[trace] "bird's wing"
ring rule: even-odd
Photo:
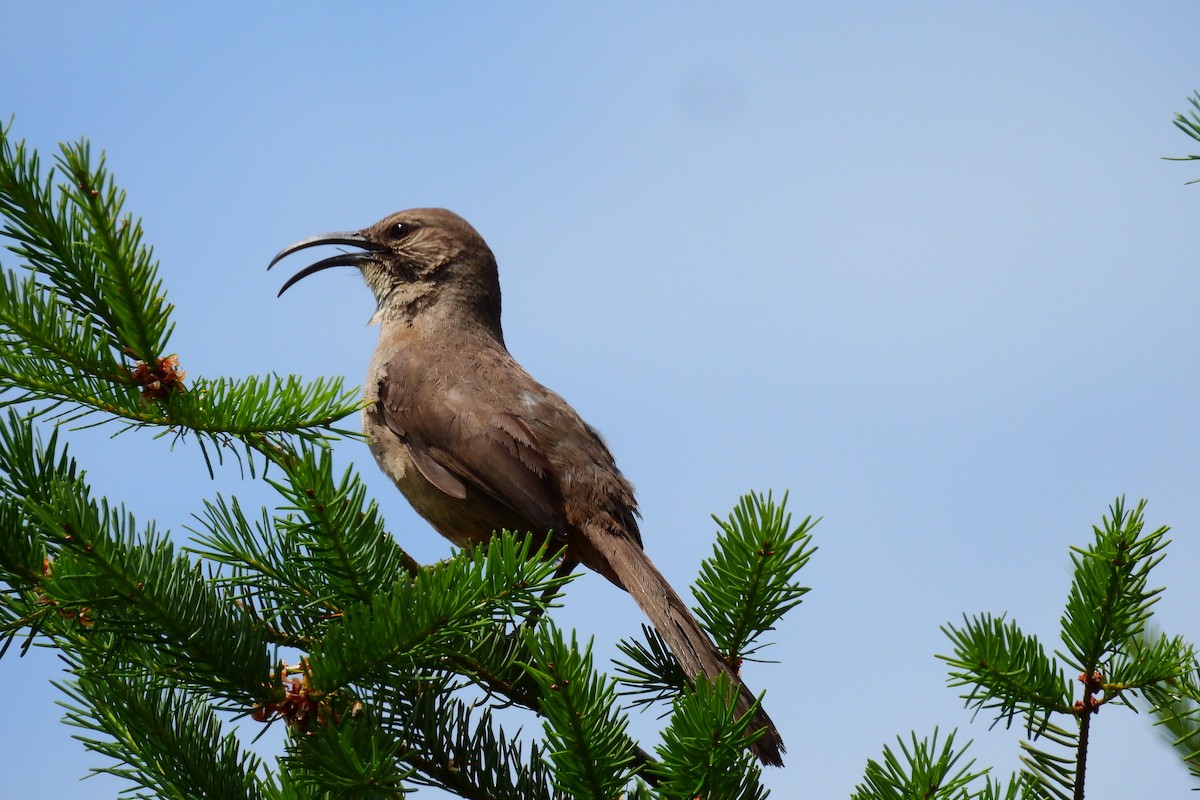
[[[515,415],[487,408],[463,388],[440,388],[432,380],[405,380],[401,370],[389,370],[379,382],[378,399],[371,413],[402,442],[417,469],[432,485],[453,498],[464,499],[472,486],[523,517],[533,529],[563,533],[567,523],[560,492],[553,479],[549,463],[528,425]]]

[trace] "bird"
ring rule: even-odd
[[[308,237],[281,249],[267,269],[298,251],[327,244],[356,248],[317,261],[286,280],[278,295],[311,274],[333,267],[357,267],[377,302],[371,322],[380,325],[379,342],[370,361],[364,387],[363,432],[373,456],[415,510],[448,540],[461,547],[485,545],[497,531],[527,532],[566,550],[561,571],[582,564],[628,592],[662,636],[689,679],[726,675],[737,688],[734,711],[744,716],[755,699],[672,586],[644,552],[635,493],[604,440],[563,398],[535,380],[507,351],[501,324],[501,295],[497,260],[481,235],[465,219],[446,209],[422,208],[396,212],[363,229]],[[760,705],[751,721],[750,730],[766,729],[749,749],[764,764],[782,767],[785,748],[777,728]]]

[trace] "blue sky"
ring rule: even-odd
[[[885,741],[957,726],[979,760],[1005,773],[1017,766],[1017,735],[970,722],[933,653],[949,650],[938,626],[976,612],[1006,613],[1051,643],[1069,582],[1069,545],[1083,544],[1115,495],[1149,499],[1148,524],[1171,524],[1175,541],[1154,577],[1167,588],[1156,618],[1165,630],[1198,640],[1200,532],[1196,235],[1200,204],[1197,167],[1159,160],[1199,149],[1170,123],[1200,82],[1195,3],[761,4],[736,9],[715,3],[538,7],[532,4],[94,4],[45,2],[7,5],[0,30],[1,115],[16,114],[14,133],[48,155],[57,141],[85,136],[102,150],[155,248],[178,327],[171,345],[192,376],[276,372],[361,379],[374,342],[369,294],[351,270],[324,273],[275,300],[283,275],[264,268],[278,248],[308,234],[361,227],[401,207],[441,205],[465,215],[489,241],[501,264],[507,344],[521,362],[601,430],[639,492],[648,551],[677,586],[689,584],[714,535],[712,520],[748,489],[788,491],[795,514],[821,516],[807,602],[784,621],[770,655],[783,663],[748,669],[790,746],[789,768],[766,776],[777,797],[846,797]],[[122,785],[103,777],[77,784],[92,760],[58,722],[52,655],[5,658],[0,751],[21,769],[5,771],[5,796],[111,797]],[[192,511],[219,491],[270,504],[272,497],[228,468],[209,481],[198,452],[133,435],[113,439],[77,436],[76,453],[98,488],[185,538]],[[1089,797],[1180,796],[1193,785],[1143,718],[1115,709],[1097,718]],[[595,638],[602,653],[641,622],[634,604],[591,575],[574,583],[562,621]],[[363,467],[403,545],[425,562],[443,557],[449,546],[411,513],[357,442],[343,442],[338,455]],[[655,721],[642,714],[634,725],[649,738]]]

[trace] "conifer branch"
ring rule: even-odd
[[[1200,92],[1197,92],[1187,100],[1192,107],[1191,111],[1184,113],[1177,113],[1173,121],[1176,127],[1192,139],[1200,141]],[[1192,154],[1187,156],[1177,157],[1165,157],[1164,160],[1187,161],[1200,160],[1200,154]],[[1185,182],[1191,184],[1200,183],[1200,178]]]
[[[714,516],[719,528],[712,555],[703,561],[694,592],[698,604],[693,610],[735,672],[740,671],[743,662],[767,645],[759,640],[786,613],[800,604],[809,589],[796,583],[796,576],[815,554],[811,532],[817,521],[808,516],[793,528],[786,495],[777,504],[770,494],[751,493],[743,496],[726,522]],[[615,662],[622,687],[619,694],[631,696],[634,707],[674,698],[692,685],[658,632],[648,625],[641,626],[646,641],[621,641],[618,646],[626,659]]]
[[[259,758],[243,751],[234,733],[222,734],[220,723],[203,697],[189,695],[153,680],[139,664],[74,664],[74,679],[57,685],[68,697],[66,723],[94,733],[76,736],[91,750],[107,757],[119,765],[93,768],[93,772],[112,774],[159,797],[186,800],[197,797],[243,798],[254,800],[266,797],[258,782],[246,780],[263,768]]]
[[[1072,548],[1073,578],[1061,622],[1060,634],[1065,650],[1055,652],[1078,676],[1083,695],[1075,700],[1075,684],[1032,636],[1025,635],[1015,623],[985,614],[965,619],[962,627],[947,625],[942,629],[954,644],[954,655],[940,656],[951,667],[949,685],[970,687],[964,698],[968,707],[995,710],[995,720],[1010,723],[1018,713],[1024,718],[1028,741],[1022,743],[1025,781],[1042,794],[1057,798],[1083,798],[1090,736],[1097,712],[1104,705],[1129,705],[1129,698],[1142,693],[1176,726],[1180,742],[1188,740],[1194,727],[1186,723],[1188,698],[1200,697],[1196,682],[1197,658],[1193,647],[1178,637],[1147,637],[1145,629],[1162,589],[1149,587],[1149,574],[1164,556],[1166,526],[1147,533],[1143,519],[1145,500],[1130,511],[1118,497],[1099,526],[1093,527],[1093,541],[1087,548]],[[1054,745],[1061,750],[1052,753],[1045,745]]]
[[[490,710],[430,691],[422,694],[411,712],[411,727],[421,732],[421,739],[405,759],[416,768],[413,783],[439,787],[465,798],[488,800],[492,798],[528,798],[532,800],[566,800],[567,796],[555,788],[542,751],[536,744],[530,745],[528,756],[520,739],[509,736],[495,720]]]
[[[5,403],[35,403],[42,413],[66,405],[65,417],[73,421],[99,412],[105,421],[125,420],[128,428],[158,426],[179,435],[189,432],[221,449],[237,438],[253,450],[266,451],[270,437],[290,434],[313,440],[341,432],[331,426],[360,407],[356,391],[347,391],[340,379],[303,382],[292,376],[201,379],[186,388],[178,357],[167,354],[173,307],[168,303],[151,250],[143,244],[141,223],[123,211],[125,193],[117,188],[101,156],[93,166],[89,143],[63,144],[56,164],[43,175],[38,155],[9,137],[9,126],[0,126],[0,234],[13,241],[9,246],[28,272],[22,279],[6,271],[0,283],[0,391],[9,390]]]
[[[635,758],[635,748],[626,731],[629,722],[616,703],[613,682],[596,672],[593,666],[590,643],[581,649],[573,635],[569,643],[550,620],[542,620],[534,631],[526,635],[538,661],[526,666],[542,690],[542,710],[548,742],[548,758],[554,764],[554,784],[569,797],[602,800],[617,796],[631,779]]]
[[[864,780],[851,796],[852,800],[868,800],[872,798],[893,797],[940,799],[977,797],[977,794],[967,794],[966,788],[977,779],[988,774],[988,770],[973,770],[975,759],[961,763],[971,742],[956,750],[953,730],[939,746],[939,734],[936,728],[931,738],[918,740],[914,733],[909,744],[898,737],[899,754],[888,746],[884,747],[882,761],[868,760]]]
[[[760,768],[746,749],[747,730],[754,715],[753,710],[738,718],[733,710],[734,688],[723,674],[715,682],[702,677],[675,699],[670,723],[663,734],[663,741],[657,750],[661,760],[649,768],[656,780],[655,794],[665,800],[689,800],[696,797],[727,798],[731,800],[763,800],[767,795],[760,783]],[[752,739],[762,734],[761,729]]]
[[[812,557],[816,548],[811,545],[811,530],[816,522],[808,516],[793,528],[790,513],[786,512],[787,495],[777,505],[770,496],[753,493],[742,497],[727,522],[713,516],[720,529],[712,555],[703,562],[695,587],[697,617],[714,638],[718,648],[736,671],[743,661],[761,648],[756,642],[762,634],[772,629],[783,614],[800,604],[808,589],[794,583],[794,577]]]

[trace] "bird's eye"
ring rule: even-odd
[[[414,226],[409,223],[399,222],[393,225],[390,232],[390,235],[393,240],[399,240],[405,238],[413,232]]]

